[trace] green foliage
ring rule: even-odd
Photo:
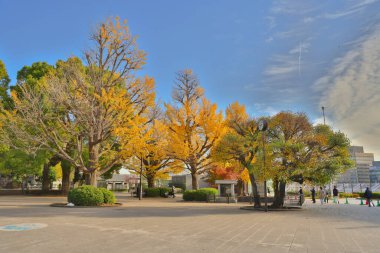
[[[0,60],[0,102],[1,102],[4,109],[8,110],[12,108],[13,108],[13,101],[11,97],[10,97],[8,93],[9,85],[10,81],[11,81],[6,70],[4,63]]]
[[[164,187],[157,187],[153,188],[148,188],[144,189],[146,198],[147,197],[165,197],[171,190],[170,188]]]
[[[196,190],[185,190],[183,193],[183,200],[188,201],[193,201],[195,200]]]
[[[6,70],[4,63],[0,60],[0,86],[3,87],[7,87],[10,82],[10,79]]]
[[[98,188],[103,194],[104,199],[104,203],[107,204],[113,204],[117,201],[116,200],[115,196],[113,192],[108,190],[104,188]]]
[[[43,77],[47,75],[49,72],[54,70],[54,67],[50,65],[45,62],[36,62],[29,66],[25,66],[20,70],[17,73],[17,78],[18,82],[24,83],[25,82],[31,85],[35,84],[35,82],[39,80]]]
[[[358,193],[349,193],[341,192],[340,194],[339,192],[339,197],[342,198],[356,198],[360,197],[360,194]]]
[[[122,164],[117,164],[113,166],[112,165],[111,169],[104,173],[102,176],[105,180],[110,179],[111,179],[115,171],[117,171],[117,172],[122,168]]]
[[[184,191],[183,195],[183,199],[186,201],[207,201],[207,196],[210,195],[217,195],[218,193],[218,191],[216,189],[212,188],[201,188],[203,189],[195,190],[188,190]]]
[[[34,155],[31,155],[16,149],[10,149],[0,153],[0,173],[4,175],[11,175],[16,178],[20,178],[26,175],[37,175],[41,173],[42,168],[43,164],[47,161],[48,156],[47,156],[46,152],[38,152]]]
[[[372,199],[380,199],[380,192],[373,192],[372,195]],[[362,193],[358,193],[358,195],[362,198],[366,198],[364,196],[364,192]]]
[[[146,189],[145,190],[145,196],[148,197],[160,197],[160,192],[159,188],[148,188]]]
[[[87,186],[82,186],[78,188],[72,189],[68,194],[68,202],[72,203],[78,206],[96,206],[100,205],[104,203],[104,196],[102,190],[99,189],[92,186],[91,186],[85,185]]]

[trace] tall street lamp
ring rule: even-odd
[[[143,162],[143,156],[141,155],[140,167],[139,180],[139,200],[143,199],[142,198],[142,178]]]
[[[264,184],[264,189],[265,207],[265,212],[269,211],[268,210],[267,191],[267,183],[265,173],[266,162],[265,145],[265,133],[268,128],[268,123],[265,119],[261,119],[258,124],[258,130],[262,132],[262,136],[263,154],[263,166]]]

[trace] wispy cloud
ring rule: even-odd
[[[360,1],[355,1],[350,3],[347,7],[333,13],[326,13],[323,15],[317,17],[321,18],[332,19],[336,19],[349,16],[357,13],[362,11],[367,7],[378,1],[379,0],[362,0]]]
[[[365,145],[366,150],[373,152],[380,158],[380,112],[379,114],[380,97],[380,25],[378,25],[367,35],[348,51],[345,55],[334,62],[334,67],[330,70],[328,74],[317,80],[314,86],[316,90],[322,91],[322,96],[319,104],[325,106],[333,122],[334,127],[342,130],[347,133],[355,145]]]
[[[286,54],[282,54],[276,55],[272,57],[270,65],[265,69],[264,74],[277,80],[283,78],[285,78],[292,74],[296,73],[300,74],[301,62],[301,54],[309,52],[310,44],[310,38],[303,42],[302,42],[291,48]]]
[[[290,1],[282,0],[278,0],[274,2],[274,3],[271,11],[276,14],[283,14],[300,15],[304,15],[315,11],[321,8],[317,5],[313,5],[311,2],[307,1],[300,0]]]

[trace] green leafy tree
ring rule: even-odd
[[[334,132],[329,126],[319,125],[314,127],[310,122],[304,113],[281,112],[272,117],[269,126],[269,136],[268,140],[273,151],[272,171],[275,199],[273,205],[276,207],[282,206],[287,182],[297,182],[301,184],[307,182],[323,184],[331,180],[334,175],[347,169],[352,165],[349,159],[349,140],[342,132]]]
[[[37,90],[41,89],[41,84],[40,80],[45,77],[50,73],[55,71],[54,67],[50,65],[45,62],[36,62],[29,66],[24,66],[17,74],[17,85],[12,89],[17,93],[20,98],[22,95],[21,89],[27,87],[30,89]],[[51,173],[52,175],[51,167],[57,165],[60,161],[59,157],[52,153],[44,151],[51,158],[47,160],[43,167],[42,176],[42,191],[48,192],[51,188],[51,178],[52,180]]]
[[[0,60],[0,99],[3,106],[6,110],[13,108],[13,102],[10,96],[9,95],[9,85],[11,80],[10,79],[6,70],[4,63]]]

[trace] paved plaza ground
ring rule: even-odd
[[[332,204],[324,205],[312,204],[307,200],[303,209],[295,211],[277,211],[267,212],[240,210],[245,204],[227,204],[193,203],[182,202],[179,198],[174,199],[146,199],[139,201],[120,194],[117,200],[123,203],[123,207],[109,208],[69,208],[49,207],[49,204],[56,202],[66,202],[64,197],[44,197],[0,196],[0,226],[25,223],[40,223],[48,225],[39,229],[24,231],[0,231],[0,252],[37,252],[41,253],[54,252],[163,252],[325,252],[380,252],[380,207],[370,208],[358,205]]]

